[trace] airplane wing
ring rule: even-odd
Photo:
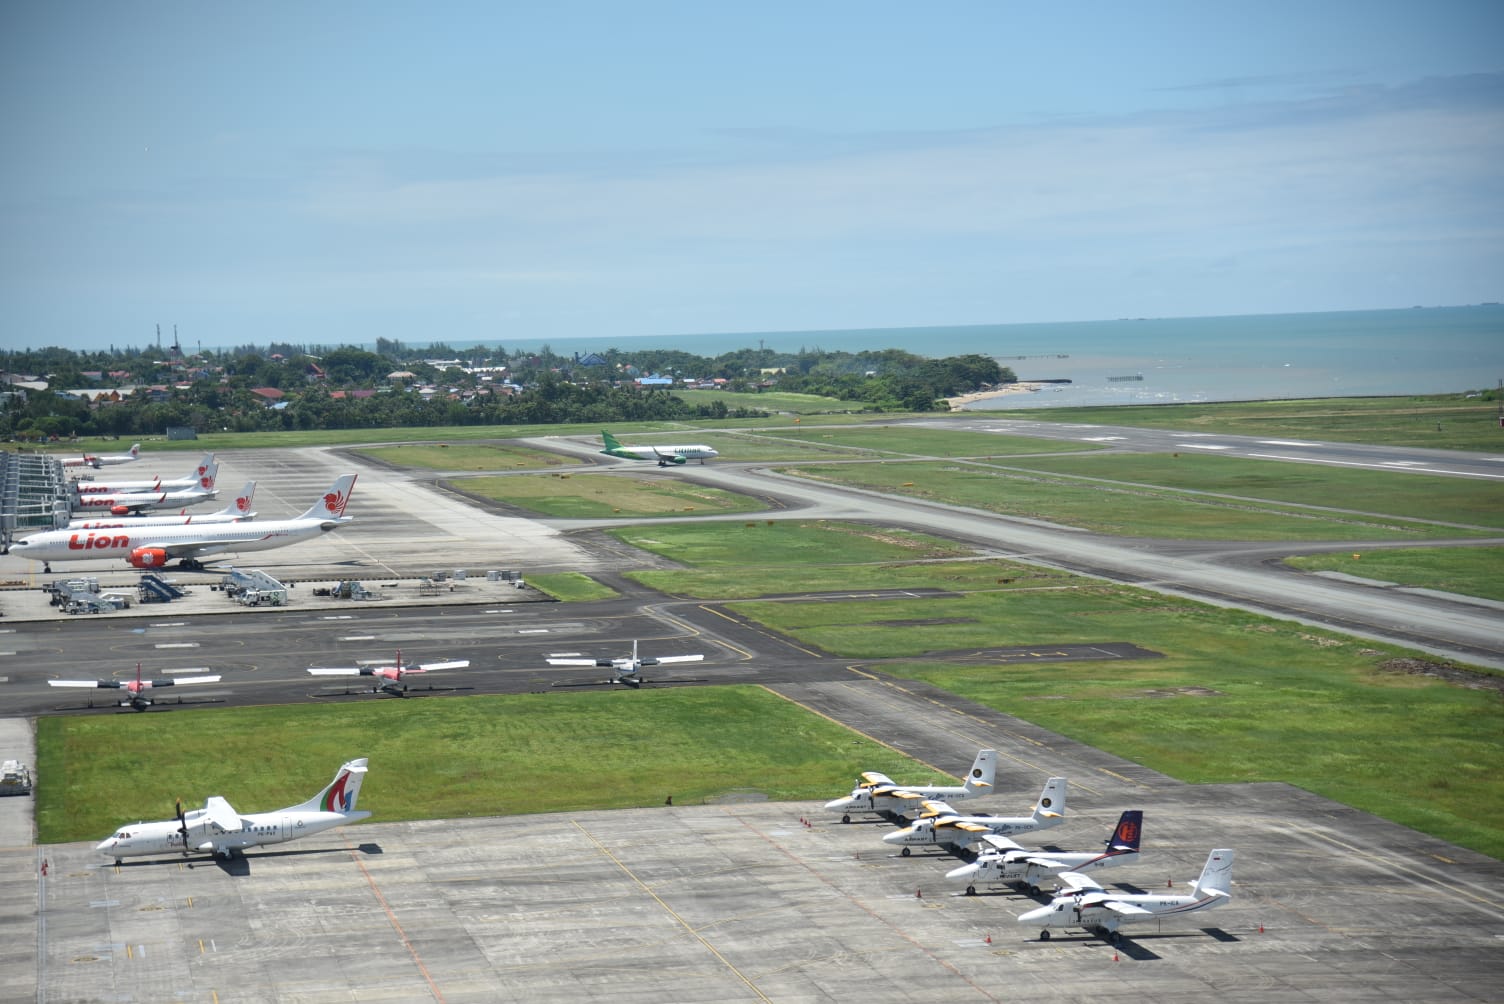
[[[989,848],[1003,852],[1018,850],[1022,850],[1021,846],[1008,838],[994,833],[988,833],[982,838]]]
[[[606,668],[611,668],[614,664],[612,660],[606,659],[562,658],[547,658],[548,664],[556,666],[582,666]]]
[[[206,802],[203,816],[221,830],[227,833],[240,831],[244,826],[238,814],[222,796],[211,796]]]
[[[921,806],[924,812],[933,815],[960,815],[949,804],[937,799],[928,799],[921,802]]]
[[[119,681],[89,680],[56,680],[48,679],[48,685],[55,687],[84,688],[118,688],[120,685]]]
[[[643,659],[642,664],[646,666],[664,664],[695,662],[703,660],[704,654],[698,654],[696,655],[673,656],[650,659]]]
[[[419,664],[417,667],[409,667],[407,672],[426,672],[449,669],[460,668],[467,668],[470,664],[469,660],[451,661]]]
[[[161,687],[177,685],[186,685],[219,682],[222,677],[218,674],[191,676],[148,681],[150,687]]]
[[[955,822],[954,828],[968,832],[982,834],[990,834],[991,832],[989,828],[983,824],[971,822]]]
[[[1089,891],[1099,891],[1103,888],[1091,878],[1079,872],[1065,871],[1056,876],[1057,880],[1064,886],[1066,891],[1070,893]]]
[[[1033,855],[1028,855],[1021,858],[1021,860],[1030,865],[1050,869],[1065,869],[1069,867],[1066,863],[1045,856]]]
[[[872,771],[866,771],[859,774],[862,781],[869,785],[894,785],[895,783],[886,775],[880,772]]]
[[[361,675],[361,669],[357,667],[309,667],[308,672],[313,675],[329,676],[338,675]]]

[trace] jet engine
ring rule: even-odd
[[[131,511],[129,507],[122,505],[115,505],[110,508],[111,514],[119,516],[129,515]]]
[[[132,551],[128,559],[129,563],[135,568],[154,568],[164,566],[169,559],[164,548],[138,547]]]

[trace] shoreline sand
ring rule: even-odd
[[[952,397],[946,399],[951,411],[965,410],[965,406],[972,403],[1023,393],[1038,391],[1043,387],[1043,383],[1034,381],[1019,381],[990,391],[978,392]]]

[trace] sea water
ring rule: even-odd
[[[977,409],[1451,393],[1495,387],[1504,379],[1504,304],[1470,306],[1270,315],[814,331],[763,332],[552,340],[552,350],[562,353],[655,348],[675,349],[709,357],[744,348],[763,347],[781,352],[816,350],[854,352],[895,348],[934,358],[977,353],[995,358],[1023,381],[1070,381],[1044,384],[1038,392],[1013,394],[972,404]]]

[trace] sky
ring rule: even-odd
[[[1492,0],[1071,3],[703,2],[201,2],[8,0],[0,10],[0,349],[146,347],[176,324],[184,347],[482,342],[533,345],[578,336],[629,349],[637,336],[822,330],[1325,311],[1504,301],[1504,5]]]

